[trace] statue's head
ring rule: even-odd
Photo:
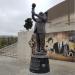
[[[42,12],[40,12],[39,15],[42,16],[45,14]]]

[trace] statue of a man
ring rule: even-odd
[[[45,44],[45,26],[47,19],[47,15],[45,13],[41,12],[38,14],[35,13],[35,8],[36,6],[33,2],[32,7],[32,18],[36,23],[35,24],[34,33],[36,34],[37,48],[37,52],[41,52],[42,50],[42,52],[46,50],[44,50]],[[36,17],[38,18],[35,18]]]

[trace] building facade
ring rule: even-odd
[[[75,7],[74,9],[75,3],[74,5],[75,1],[74,3],[75,0],[66,0],[57,5],[47,11],[48,13],[48,21],[46,27],[46,33],[55,32],[64,31],[75,30]]]

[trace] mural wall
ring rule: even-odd
[[[75,31],[66,31],[68,32],[64,32],[50,33],[46,34],[46,41],[45,46],[46,44],[46,50],[50,52],[55,52],[53,53],[59,54],[65,56],[75,57]]]

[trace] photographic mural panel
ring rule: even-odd
[[[49,54],[50,57],[52,53],[57,54],[54,56],[58,57],[54,59],[57,59],[58,58],[62,60],[62,58],[63,56],[65,60],[66,56],[67,57],[75,61],[75,31],[68,31],[64,32],[59,32],[51,33],[47,33],[46,36],[45,47]],[[61,58],[59,58],[60,56]]]

